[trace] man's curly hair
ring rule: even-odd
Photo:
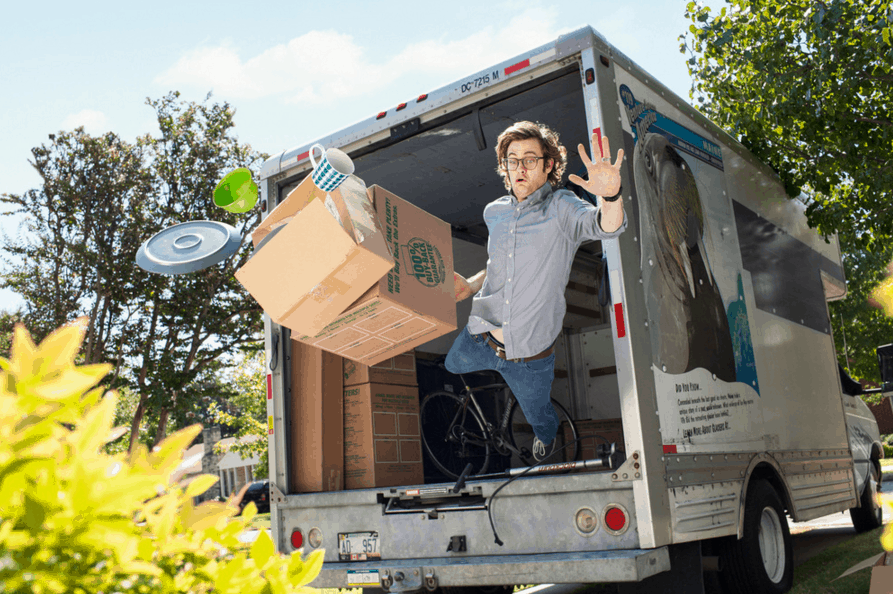
[[[503,177],[505,188],[511,191],[511,183],[508,172],[505,167],[504,162],[510,144],[515,141],[533,138],[539,140],[544,155],[543,168],[546,168],[548,159],[552,159],[554,166],[548,177],[548,181],[553,188],[561,182],[567,163],[567,152],[565,147],[559,143],[559,134],[544,124],[527,121],[522,121],[514,124],[501,133],[497,141],[496,149],[498,163],[497,172]]]

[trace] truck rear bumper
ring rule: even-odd
[[[568,583],[636,582],[670,569],[669,551],[667,546],[654,549],[638,549],[565,553],[413,559],[347,563],[325,563],[317,579],[310,586],[318,588],[344,588],[362,585],[374,588],[389,586],[390,592],[409,592],[443,586]]]

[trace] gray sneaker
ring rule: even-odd
[[[547,452],[551,452],[554,443],[554,439],[548,444],[543,443],[537,436],[533,443],[532,451],[534,459],[538,462],[540,462],[547,456]]]

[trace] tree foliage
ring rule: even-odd
[[[81,129],[50,135],[50,143],[33,149],[33,164],[42,178],[42,186],[19,195],[3,194],[0,200],[14,207],[11,214],[24,216],[26,233],[5,240],[2,247],[9,255],[0,285],[18,292],[25,300],[24,322],[40,337],[67,321],[83,315],[89,319],[84,355],[85,362],[113,361],[109,384],[115,388],[128,388],[139,397],[131,426],[131,448],[145,419],[151,422],[150,439],[157,444],[168,432],[168,426],[185,426],[188,413],[198,410],[209,379],[240,345],[257,340],[261,327],[261,309],[234,278],[234,273],[248,258],[252,248],[247,238],[260,219],[259,211],[239,216],[213,206],[213,189],[226,172],[237,167],[257,167],[263,157],[233,136],[233,110],[227,103],[185,102],[174,92],[159,100],[147,100],[158,121],[158,134],[142,136],[133,145],[112,133],[93,138]],[[191,274],[171,276],[147,273],[134,263],[139,245],[166,227],[193,220],[215,220],[231,224],[241,231],[243,244],[239,251],[222,263]]]
[[[219,402],[211,402],[208,410],[209,422],[231,427],[237,440],[224,450],[219,444],[215,447],[215,453],[236,452],[245,460],[256,455],[260,460],[254,472],[256,479],[267,478],[269,470],[268,461],[268,432],[265,420],[267,411],[266,394],[265,353],[261,350],[255,349],[247,352],[239,365],[227,369],[221,380],[221,384],[227,386],[229,396],[225,407]]]
[[[36,346],[22,326],[16,329],[11,359],[0,359],[0,559],[0,588],[3,592],[35,594],[117,592],[124,594],[154,592],[176,593],[269,594],[301,591],[322,569],[323,550],[316,550],[303,560],[301,554],[279,555],[266,531],[261,530],[252,545],[243,545],[238,537],[248,526],[257,509],[250,502],[241,518],[233,503],[207,502],[197,506],[192,501],[216,482],[217,477],[203,474],[184,486],[171,482],[186,447],[201,429],[196,424],[171,435],[151,451],[141,443],[129,454],[110,455],[103,452],[103,444],[126,433],[126,427],[112,428],[116,397],[96,384],[110,371],[110,364],[74,365],[85,335],[86,320],[61,329]]]
[[[22,323],[23,315],[21,311],[0,311],[0,356],[8,356],[12,344],[12,340],[14,333],[14,329],[16,325]]]
[[[854,247],[868,247],[893,235],[893,85],[893,15],[890,2],[882,0],[767,0],[730,0],[718,13],[690,1],[685,15],[692,21],[689,32],[682,36],[681,51],[691,53],[688,64],[693,81],[691,95],[702,111],[778,172],[792,198],[805,190],[813,196],[807,211],[811,225],[825,234],[840,232]]]
[[[893,256],[893,246],[871,251],[857,248],[842,242],[843,259],[847,277],[847,298],[829,304],[831,319],[835,332],[835,340],[840,364],[849,370],[850,375],[857,379],[881,382],[876,352],[876,347],[893,342],[893,318],[887,316],[872,303],[872,296],[885,276],[885,267]]]

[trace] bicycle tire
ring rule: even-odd
[[[470,404],[465,405],[457,395],[446,391],[431,393],[423,399],[420,410],[420,425],[422,441],[431,460],[438,469],[452,479],[457,479],[468,463],[473,464],[470,476],[486,473],[491,454],[490,438],[483,421]],[[478,439],[485,440],[484,446],[460,441],[463,434],[469,434]],[[451,425],[458,412],[459,416],[455,425]],[[448,433],[453,426],[452,436]]]
[[[547,453],[547,457],[570,442],[574,443],[560,454],[551,459],[548,463],[559,463],[576,460],[580,450],[579,436],[576,426],[564,407],[552,397],[551,402],[555,408],[559,419],[559,428],[552,448]],[[514,400],[509,416],[508,435],[513,445],[522,452],[521,461],[525,466],[531,466],[537,463],[532,454],[532,447],[535,436],[517,400]],[[569,434],[570,440],[566,439],[564,427],[565,422],[569,428]]]

